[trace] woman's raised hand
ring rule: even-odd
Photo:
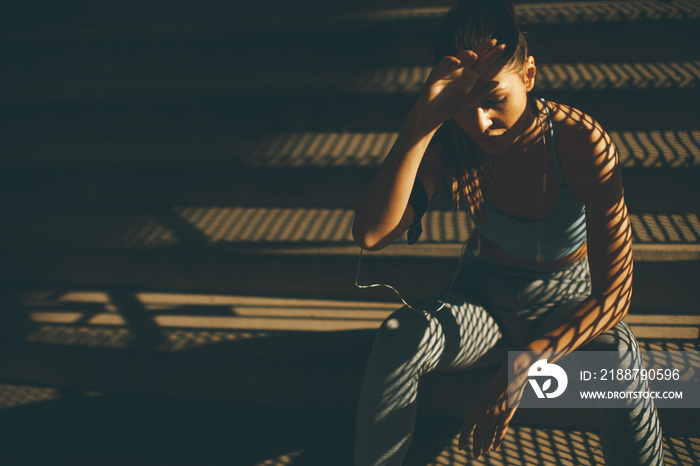
[[[500,56],[505,49],[505,44],[496,45],[498,40],[493,39],[478,46],[474,51],[470,50],[459,51],[455,56],[446,56],[434,67],[422,88],[416,105],[427,127],[436,128],[449,119],[463,112],[472,107],[498,86],[498,82],[491,82],[480,84],[475,88],[477,82],[481,76]]]

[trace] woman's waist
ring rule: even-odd
[[[493,242],[475,230],[473,234],[469,238],[467,247],[473,251],[474,255],[478,255],[489,261],[496,263],[509,268],[527,270],[548,272],[567,268],[587,258],[587,246],[585,242],[574,251],[562,257],[552,260],[537,261],[535,258],[531,259],[525,259],[511,255],[505,252]]]
[[[469,296],[477,299],[477,303],[494,310],[525,312],[526,313],[536,309],[544,309],[572,299],[583,299],[590,294],[590,275],[585,253],[581,259],[567,263],[550,264],[533,261],[534,267],[521,263],[522,259],[499,261],[489,256],[483,242],[480,255],[476,257],[471,249],[467,251],[463,260],[463,266],[454,288]]]

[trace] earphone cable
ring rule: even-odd
[[[538,229],[537,253],[535,258],[537,262],[542,262],[544,259],[541,248],[541,233],[544,214],[544,206],[546,197],[547,181],[546,163],[547,157],[547,145],[546,134],[542,120],[539,113],[539,108],[537,116],[542,136],[543,148],[543,169],[542,192],[542,198],[540,208],[540,215]],[[544,107],[544,111],[547,115],[549,119],[548,109],[544,100],[540,100]]]
[[[382,287],[387,288],[394,292],[403,304],[410,309],[417,312],[421,312],[429,314],[437,312],[444,308],[447,304],[453,288],[455,281],[462,269],[463,259],[467,244],[466,240],[462,247],[459,258],[457,269],[451,280],[445,299],[438,308],[432,311],[420,310],[414,308],[403,298],[398,290],[389,284],[377,283],[365,285],[359,284],[359,280],[361,265],[361,261],[364,250],[362,247],[358,257],[358,263],[355,281],[355,286],[360,289],[366,289]]]

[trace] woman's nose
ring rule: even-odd
[[[492,122],[489,116],[485,110],[481,107],[477,107],[477,122],[478,128],[481,133],[485,133],[492,124]]]

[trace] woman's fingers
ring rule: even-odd
[[[464,50],[460,51],[454,56],[445,56],[438,63],[434,70],[436,79],[457,79],[463,77],[475,82],[484,71],[495,62],[502,53],[505,48],[505,44],[496,46],[497,41],[494,39],[478,46],[475,51],[469,50]]]
[[[463,61],[470,62],[474,70],[479,73],[483,72],[489,66],[495,62],[505,49],[507,45],[503,44],[497,45],[497,39],[492,39],[481,44],[473,50],[464,50],[457,53],[456,57]],[[468,57],[468,61],[464,59]]]
[[[506,48],[506,44],[501,44],[491,48],[491,49],[484,53],[480,54],[478,59],[472,67],[475,73],[480,75],[488,69],[501,55]]]
[[[437,82],[444,79],[454,79],[454,76],[460,74],[464,68],[464,62],[457,57],[449,56],[444,56],[432,70],[428,79],[428,82]]]
[[[453,77],[463,77],[469,80],[473,85],[487,69],[497,61],[505,49],[505,43],[489,48],[486,52],[479,54],[474,51],[462,51],[457,54],[456,58],[461,62],[461,66],[452,70]],[[487,43],[489,45],[496,42],[495,40]]]
[[[474,52],[479,56],[487,52],[491,49],[496,46],[497,42],[497,38],[496,40],[495,38],[488,41],[486,41],[481,44],[474,49]]]
[[[474,50],[464,50],[459,52],[454,56],[447,56],[442,58],[431,72],[419,96],[419,102],[427,108],[430,120],[441,123],[457,114],[463,112],[488,95],[499,84],[495,82],[489,82],[474,89],[481,75],[502,53],[504,46],[496,46],[496,39],[481,44]]]
[[[488,414],[482,415],[477,414],[468,416],[461,431],[458,447],[461,449],[465,449],[470,434],[473,430],[472,440],[473,438],[472,451],[472,456],[476,459],[482,454],[486,454],[490,449],[496,428],[496,424],[492,416]]]
[[[438,63],[433,70],[431,74],[437,74],[438,79],[445,75],[450,73],[462,66],[462,62],[456,57],[448,56],[444,56]]]
[[[475,460],[480,455],[482,440],[481,435],[481,431],[483,428],[483,422],[475,426],[473,435],[472,456]]]
[[[465,419],[465,421],[460,432],[460,437],[458,443],[458,447],[460,450],[464,450],[468,441],[468,439],[476,423],[477,419],[477,415],[473,409]]]
[[[495,434],[500,423],[496,422],[493,418],[489,418],[488,422],[486,422],[481,435],[481,454],[486,455],[490,451],[492,447]]]
[[[495,435],[494,442],[494,451],[498,451],[500,448],[503,441],[505,437],[508,426],[506,425],[499,425]]]
[[[498,409],[488,408],[484,409],[475,407],[466,418],[460,433],[458,444],[458,449],[465,450],[470,434],[472,435],[472,455],[475,459],[482,455],[486,455],[493,449],[494,451],[499,449],[505,437],[512,414],[507,411],[500,413]]]
[[[480,74],[498,58],[505,48],[505,44],[496,45],[498,40],[492,39],[481,44],[473,50],[461,50],[454,56],[459,59],[462,65],[468,69],[471,69]]]
[[[481,454],[485,454],[490,447],[493,436],[494,425],[492,415],[487,415],[480,418],[479,422],[475,428],[473,436],[473,458],[478,458]]]
[[[477,61],[479,56],[476,52],[469,50],[463,50],[459,52],[454,56],[460,61],[462,66],[468,69],[472,67]]]

